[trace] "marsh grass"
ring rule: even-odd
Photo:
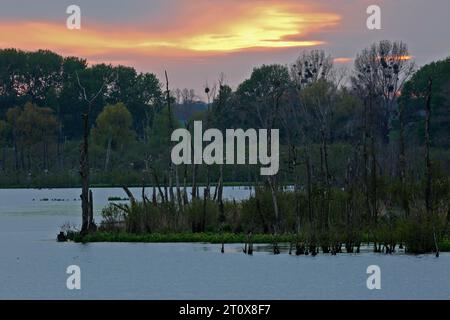
[[[269,190],[257,187],[254,194],[248,199],[239,202],[224,200],[222,219],[218,202],[211,199],[196,198],[180,207],[176,202],[149,201],[148,199],[140,202],[134,199],[127,204],[119,203],[111,203],[103,209],[99,231],[82,237],[78,234],[71,234],[72,240],[79,242],[194,242],[217,243],[264,243],[273,244],[275,249],[278,243],[289,243],[290,253],[304,254],[321,252],[335,254],[343,252],[352,253],[359,253],[361,246],[372,245],[377,252],[394,253],[400,248],[405,248],[405,252],[418,254],[436,251],[436,241],[439,245],[440,252],[450,250],[447,216],[447,206],[444,202],[436,204],[434,216],[427,215],[424,205],[420,200],[412,202],[409,217],[404,215],[395,192],[388,190],[387,194],[391,194],[389,201],[380,202],[380,213],[375,225],[365,214],[364,197],[358,190],[346,191],[336,188],[332,189],[324,197],[324,189],[314,188],[310,200],[304,190],[277,190],[280,215],[277,220],[274,214],[271,194]]]
[[[74,236],[71,240],[78,242],[132,242],[155,243],[190,243],[208,243],[217,244],[224,243],[228,244],[233,243],[245,243],[247,240],[247,235],[243,233],[194,233],[190,232],[170,233],[146,233],[140,234],[121,232],[96,232],[82,237],[79,235]],[[275,236],[270,234],[254,234],[252,238],[253,243],[264,244],[271,243],[275,241],[282,243],[288,243],[294,241],[295,236],[291,234],[279,235]]]

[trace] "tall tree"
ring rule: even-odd
[[[112,151],[116,150],[122,153],[127,144],[131,142],[135,135],[134,131],[132,129],[133,120],[131,114],[123,103],[118,103],[114,105],[107,105],[99,115],[96,120],[96,126],[92,130],[92,135],[95,143],[105,148],[106,150],[104,170],[108,171]]]
[[[321,164],[322,172],[321,178],[329,187],[329,178],[327,142],[331,117],[331,103],[334,98],[334,94],[329,97],[323,94],[334,93],[335,89],[331,82],[334,76],[333,61],[331,55],[327,54],[322,50],[303,51],[290,68],[290,74],[293,84],[293,91],[299,103],[288,104],[288,110],[284,114],[284,127],[288,133],[287,136],[293,156],[294,160],[289,162],[293,164],[293,170],[297,160],[295,144],[302,143],[304,151],[304,160],[306,171],[306,187],[308,202],[308,212],[309,222],[312,227],[315,221],[312,201],[313,185],[312,152],[312,144],[318,137],[321,142],[320,154],[322,160]],[[328,217],[321,222],[327,224]],[[328,191],[328,187],[324,189]]]
[[[283,65],[265,65],[254,69],[249,79],[244,81],[238,88],[236,94],[239,100],[239,104],[241,111],[245,116],[244,125],[258,128],[275,129],[279,124],[279,113],[283,98],[289,86],[290,82],[288,69]],[[272,196],[275,218],[273,225],[273,229],[275,233],[279,232],[280,215],[277,194],[276,176],[268,176],[267,181]],[[272,144],[269,134],[268,139],[268,144]]]
[[[84,234],[88,233],[90,229],[97,229],[93,221],[93,214],[92,210],[93,206],[92,201],[92,194],[89,188],[89,177],[90,173],[89,158],[89,120],[94,104],[101,94],[106,86],[111,80],[103,77],[100,87],[92,94],[88,94],[85,86],[83,85],[77,71],[76,74],[76,78],[80,91],[81,97],[85,104],[84,111],[82,114],[83,128],[83,141],[80,147],[80,174],[82,182],[82,192],[81,196],[82,204],[82,224],[81,233]]]
[[[32,103],[28,103],[22,108],[10,108],[7,113],[9,122],[13,132],[13,143],[20,152],[22,168],[26,159],[26,167],[30,172],[34,169],[48,170],[49,166],[49,151],[51,147],[56,144],[56,135],[58,124],[57,118],[53,115],[53,111],[49,108],[41,108]],[[41,161],[38,161],[34,156],[38,154],[41,154]]]
[[[331,128],[332,117],[336,103],[337,89],[334,84],[323,79],[321,79],[302,90],[300,94],[301,103],[304,107],[307,117],[313,121],[309,126],[310,129],[318,134],[318,141],[320,141],[320,161],[321,181],[324,199],[324,208],[321,222],[324,229],[327,230],[329,225],[330,200],[331,186],[331,178],[328,153],[328,147]]]
[[[4,173],[6,170],[6,158],[8,143],[7,143],[10,130],[10,128],[7,122],[2,120],[0,120],[0,147],[1,157],[0,164],[0,168]]]

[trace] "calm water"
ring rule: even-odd
[[[80,225],[80,202],[76,200],[81,192],[77,189],[55,189],[51,190],[0,190],[0,298],[63,299],[79,298],[114,299],[124,298],[143,299],[450,299],[450,254],[442,254],[439,259],[431,255],[413,256],[400,255],[389,256],[366,253],[358,255],[341,254],[337,256],[319,255],[315,257],[307,256],[272,255],[264,250],[257,251],[252,257],[241,253],[241,245],[226,245],[226,254],[221,254],[219,245],[199,244],[150,244],[104,243],[92,244],[56,243],[55,237],[61,225],[67,222]],[[368,290],[366,286],[366,267],[376,264],[382,269],[381,290]],[[71,291],[66,288],[66,267],[74,264],[80,266],[82,289]],[[121,189],[94,189],[95,207],[97,214],[111,196],[125,196]],[[229,198],[243,199],[251,192],[243,188],[225,188],[225,195]],[[63,199],[66,201],[39,201],[45,199]],[[132,189],[137,197],[140,193],[140,189]]]

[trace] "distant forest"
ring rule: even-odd
[[[82,113],[87,105],[83,95],[91,97],[98,93],[92,102],[89,121],[91,185],[136,185],[156,183],[149,171],[158,172],[160,183],[169,182],[168,159],[168,137],[172,128],[189,127],[194,119],[201,119],[211,128],[280,128],[281,156],[278,180],[289,184],[304,184],[306,180],[325,181],[332,186],[343,186],[348,178],[348,168],[364,162],[369,176],[373,172],[390,180],[403,179],[420,179],[424,176],[426,101],[429,80],[432,76],[431,96],[430,143],[434,169],[446,176],[450,167],[450,57],[418,68],[409,58],[406,45],[400,42],[381,41],[358,53],[352,68],[346,71],[333,65],[333,58],[322,50],[302,51],[297,60],[288,65],[273,64],[255,67],[250,77],[233,90],[219,74],[215,83],[200,94],[209,100],[204,103],[192,89],[176,89],[166,85],[166,79],[158,79],[153,73],[139,73],[131,67],[100,64],[89,66],[85,59],[61,56],[48,50],[29,52],[13,49],[0,49],[0,187],[51,187],[79,185],[80,145],[83,135]],[[260,179],[257,166],[225,166],[221,174],[218,166],[198,168],[195,179],[200,183],[216,183],[222,174],[223,181],[231,183],[252,183]],[[189,182],[193,179],[192,168],[184,168],[183,178]]]

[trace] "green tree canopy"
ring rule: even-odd
[[[268,128],[274,125],[274,121],[278,114],[280,105],[283,97],[290,85],[290,79],[287,67],[282,65],[274,64],[272,65],[264,65],[253,70],[251,77],[240,84],[236,92],[238,102],[238,106],[239,118],[241,118],[246,126],[255,127],[261,127]]]
[[[96,119],[96,126],[92,130],[93,138],[95,143],[106,147],[107,143],[111,143],[111,149],[123,149],[126,144],[134,138],[135,134],[132,128],[133,119],[131,114],[127,108],[123,103],[117,103],[117,104],[105,106],[103,110]]]
[[[417,141],[423,141],[424,129],[423,121],[424,120],[425,96],[429,78],[431,77],[433,81],[431,105],[432,112],[431,119],[431,131],[432,145],[439,146],[450,147],[450,142],[448,138],[450,135],[450,57],[447,59],[431,63],[419,69],[409,81],[405,84],[400,101],[405,104],[406,121],[411,131],[418,137]]]
[[[31,147],[43,143],[49,142],[55,140],[58,122],[50,108],[42,108],[32,103],[28,103],[22,108],[18,109],[14,108],[8,114],[10,119],[13,119],[13,124],[16,128],[17,135],[20,142],[23,146]]]
[[[147,126],[151,125],[155,113],[161,109],[162,101],[161,83],[153,73],[138,73],[133,67],[115,66],[106,64],[88,65],[86,60],[75,57],[63,57],[51,51],[43,50],[28,52],[15,49],[0,49],[0,118],[5,116],[7,110],[13,106],[21,106],[28,102],[51,108],[58,117],[62,124],[62,130],[61,135],[71,139],[81,137],[82,129],[81,114],[86,106],[77,82],[77,73],[88,94],[93,94],[99,90],[106,78],[107,85],[102,93],[92,106],[91,121],[90,125],[94,125],[95,120],[105,105],[122,102],[126,105],[133,116],[134,121],[133,125],[136,132],[142,137]]]

